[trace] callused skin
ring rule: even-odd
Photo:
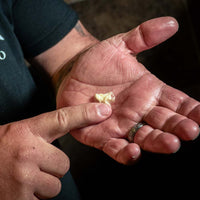
[[[97,93],[106,93],[112,91],[115,95],[116,99],[112,106],[112,113],[111,117],[101,123],[71,132],[76,139],[84,144],[92,146],[102,150],[118,162],[126,164],[134,163],[140,155],[140,148],[149,151],[157,153],[175,153],[180,147],[180,140],[193,140],[199,135],[200,113],[200,103],[182,92],[167,85],[152,74],[140,63],[137,60],[136,55],[141,52],[157,45],[166,40],[176,33],[178,29],[178,24],[174,18],[168,17],[161,17],[145,22],[129,32],[120,34],[101,42],[97,42],[94,46],[82,53],[73,63],[72,71],[65,77],[60,86],[57,95],[57,107],[60,108],[66,106],[76,105],[90,102],[94,102],[94,95]],[[134,125],[144,120],[148,124],[139,129],[135,136],[134,143],[127,142],[127,133]],[[68,68],[67,64],[63,67]]]

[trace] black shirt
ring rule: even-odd
[[[47,106],[50,101],[50,96],[44,93],[44,85],[40,83],[38,84],[25,63],[24,58],[28,58],[36,56],[54,45],[58,42],[74,27],[77,21],[77,15],[64,1],[60,0],[0,0],[0,124],[3,124],[12,121],[26,118],[44,111],[46,107],[51,108]]]

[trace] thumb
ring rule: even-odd
[[[163,42],[175,34],[178,30],[178,22],[172,17],[159,17],[161,18],[156,18],[145,22],[140,25],[134,29],[122,36],[123,37],[122,39],[125,43],[128,48],[133,54],[137,54],[143,51],[151,48]]]
[[[42,114],[38,116],[31,118],[27,120],[29,128],[34,135],[38,135],[40,136],[48,142],[50,143],[56,139],[64,135],[68,132],[74,129],[83,128],[83,127],[98,123],[104,120],[110,116],[112,111],[111,112],[111,107],[105,104],[93,103],[89,103],[91,104],[84,104],[76,106],[62,108],[58,110],[47,113]]]

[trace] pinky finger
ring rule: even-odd
[[[103,151],[107,154],[112,158],[118,162],[123,164],[130,165],[135,163],[136,161],[140,156],[141,152],[140,153],[140,148],[137,144],[133,143],[129,143],[128,141],[124,139],[112,138],[104,145]]]
[[[134,141],[136,143],[144,150],[156,153],[162,153],[167,154],[174,153],[178,151],[180,147],[180,141],[177,136],[174,135],[167,132],[162,132],[161,130],[155,129],[154,129],[148,125],[146,125],[141,128],[138,131],[135,136]]]

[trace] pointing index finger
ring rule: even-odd
[[[66,107],[58,110],[47,113],[45,113],[27,120],[29,128],[34,135],[37,135],[41,137],[50,143],[56,139],[64,135],[70,131],[74,129],[82,128],[83,127],[98,123],[104,120],[110,116],[112,111],[111,110],[110,106],[104,104],[92,103],[90,104],[85,104],[77,106],[70,107]]]

